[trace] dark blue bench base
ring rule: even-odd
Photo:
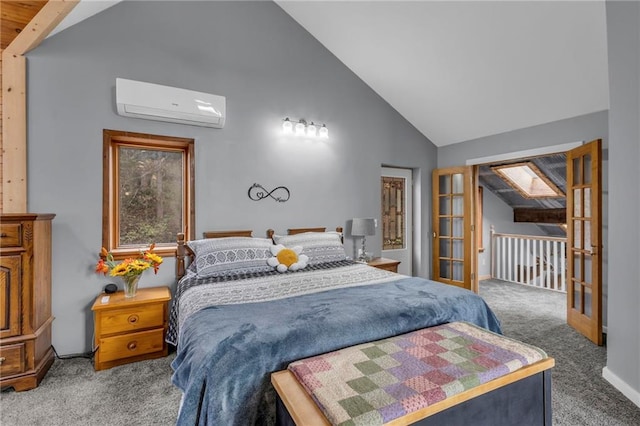
[[[466,426],[470,425],[479,426],[552,426],[551,397],[551,370],[543,371],[483,394],[411,424],[418,426]],[[296,426],[278,394],[276,410],[276,426]]]

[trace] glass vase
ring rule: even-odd
[[[124,285],[124,294],[125,298],[130,298],[135,297],[137,290],[138,282],[140,278],[140,274],[136,274],[138,275],[122,276],[122,278]]]

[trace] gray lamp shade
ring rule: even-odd
[[[352,221],[351,236],[370,236],[375,235],[375,219],[371,218],[354,218]]]

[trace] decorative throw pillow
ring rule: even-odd
[[[275,268],[278,272],[295,271],[303,269],[307,266],[308,258],[305,254],[301,254],[302,250],[302,246],[297,246],[290,248],[285,247],[284,245],[279,244],[277,245],[273,245],[270,250],[273,256],[267,260],[268,265]]]
[[[270,248],[274,245],[270,239],[245,237],[226,237],[195,240],[187,242],[188,247],[194,252],[197,275],[201,277],[216,277],[251,273],[268,272],[273,269],[266,262],[271,256]]]
[[[309,257],[308,265],[315,265],[330,262],[346,260],[346,254],[341,239],[341,235],[336,232],[307,232],[303,233],[283,236],[275,235],[273,237],[274,242],[288,247],[303,246],[305,254]]]

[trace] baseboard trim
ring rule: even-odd
[[[640,392],[634,389],[612,372],[605,366],[602,371],[602,377],[606,380],[617,389],[626,397],[639,407],[640,407]]]
[[[487,274],[489,275],[479,275],[479,281],[490,279],[492,278],[491,274]]]

